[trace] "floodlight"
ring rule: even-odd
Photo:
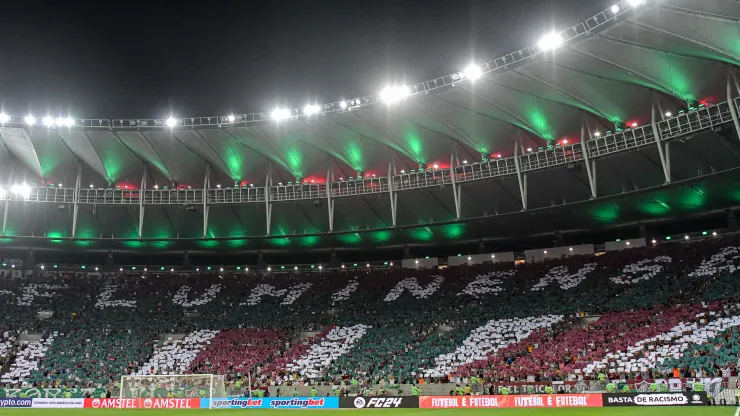
[[[65,118],[63,123],[65,127],[70,127],[74,126],[75,122],[74,118],[68,117],[66,118]]]
[[[65,124],[65,118],[59,117],[57,119],[56,117],[55,123],[57,126],[61,126]]]
[[[463,160],[463,164],[467,164],[468,163],[467,160]]]
[[[717,232],[715,231],[711,234],[714,236],[718,235],[717,234]]]
[[[387,103],[391,103],[399,101],[407,97],[411,93],[409,87],[403,85],[399,86],[388,87],[383,90],[379,93],[380,100]]]
[[[472,259],[471,256],[468,256],[467,259],[469,261]]]
[[[650,242],[652,242],[652,244],[656,244],[658,242],[654,239]]]
[[[7,123],[10,119],[10,118],[7,114],[3,113],[0,113],[0,124],[2,124]]]
[[[298,270],[298,267],[296,266],[294,266],[294,270]]]
[[[369,262],[368,264],[366,264],[367,267],[371,267],[370,266]]]
[[[645,3],[645,0],[627,0],[627,3],[631,6],[636,8]]]
[[[475,64],[470,64],[464,71],[464,73],[465,77],[466,77],[472,81],[474,81],[481,78],[483,72],[480,66]]]
[[[343,265],[342,263],[341,268],[343,268],[344,270],[345,267],[344,263]]]
[[[319,265],[319,268],[320,270],[324,268],[323,267],[322,265]]]
[[[166,125],[171,128],[177,125],[177,120],[171,117],[166,120]]]
[[[53,118],[49,116],[45,116],[44,118],[43,116],[42,123],[46,126],[51,126],[54,124],[54,120]]]
[[[538,48],[544,51],[554,50],[559,47],[563,44],[563,40],[562,35],[553,32],[542,37],[537,44]]]
[[[619,6],[615,4],[616,5],[611,6],[611,12],[615,14],[616,14],[620,11],[620,7]]]
[[[401,172],[401,174],[405,174],[405,170],[403,169],[399,172]]]
[[[21,196],[26,199],[29,198],[31,192],[31,188],[25,183],[21,184],[16,184],[11,187],[11,192]]]
[[[271,267],[268,267],[267,270],[269,273],[271,271]]]
[[[29,114],[30,115],[25,116],[24,121],[26,124],[30,125],[34,125],[36,121],[35,117]]]
[[[563,145],[567,145],[568,144],[568,140],[567,139],[563,139],[562,142]]]
[[[670,112],[666,112],[665,115],[667,117],[671,117],[672,115],[673,114],[669,111]]]
[[[684,237],[685,240],[688,240],[689,238],[688,234],[687,236],[686,234]]]
[[[417,260],[415,260],[415,264],[418,264],[420,262]]]
[[[433,167],[434,169],[438,169],[438,164],[434,164]]]
[[[340,107],[340,108],[345,109],[347,107],[347,103],[346,101],[342,101],[339,103]]]
[[[631,127],[635,128],[636,127],[638,126],[637,122],[633,122],[631,125]]]
[[[279,121],[284,119],[290,117],[290,111],[286,109],[276,109],[271,112],[271,116],[274,120]]]
[[[598,131],[597,130],[594,134],[595,137],[600,137],[601,135],[602,134]]]
[[[529,146],[526,150],[528,151],[526,152],[532,152],[532,148],[530,147]]]
[[[234,115],[229,115],[227,118],[230,123],[233,123],[235,120],[236,119]]]
[[[313,115],[319,113],[321,109],[319,105],[315,104],[309,104],[305,106],[303,110],[304,114],[309,115]]]
[[[6,190],[4,188],[0,188],[0,198],[4,198],[6,194]]]

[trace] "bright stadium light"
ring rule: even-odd
[[[600,137],[601,135],[602,134],[598,131],[597,130],[594,134],[595,137]]]
[[[177,120],[171,117],[166,120],[166,125],[171,128],[176,126],[177,124]]]
[[[379,97],[381,101],[388,103],[393,103],[401,100],[409,96],[411,92],[408,86],[404,85],[396,86],[388,87],[384,89],[379,93]]]
[[[561,34],[553,32],[542,37],[537,45],[541,50],[546,51],[553,50],[559,47],[563,44],[563,39]]]
[[[339,104],[341,109],[343,109],[347,108],[347,102],[345,101],[341,101]]]
[[[61,117],[57,117],[55,121],[55,125],[59,126],[63,126],[65,123],[65,118]]]
[[[0,113],[0,124],[2,124],[7,123],[10,119],[10,118],[7,114],[3,113]]]
[[[230,114],[227,118],[230,123],[233,123],[236,119],[234,115],[232,114],[231,116]]]
[[[0,187],[0,199],[5,197],[6,195],[6,190],[4,188]]]
[[[44,118],[43,116],[42,123],[46,126],[51,126],[54,124],[54,120],[53,118],[49,116],[45,116]]]
[[[610,9],[613,14],[616,14],[620,11],[620,7],[616,4],[610,7],[612,8]]]
[[[666,118],[667,117],[671,117],[672,115],[673,114],[669,111],[665,113]]]
[[[644,4],[645,2],[645,0],[627,0],[627,3],[631,6],[636,8]]]
[[[305,106],[303,110],[304,114],[309,115],[314,115],[320,112],[321,107],[319,105],[315,104],[309,104]]]
[[[480,66],[475,64],[471,64],[463,72],[466,78],[471,79],[469,80],[474,81],[481,78],[483,71]]]
[[[24,122],[29,125],[34,125],[36,121],[35,117],[34,116],[29,114],[30,115],[25,116],[24,118]]]
[[[631,127],[635,128],[636,127],[638,126],[637,122],[633,122],[631,125]]]
[[[290,111],[286,109],[274,109],[271,113],[271,118],[272,118],[277,121],[279,121],[287,118],[290,117]]]
[[[21,184],[16,184],[11,187],[11,192],[15,194],[19,195],[26,199],[29,198],[31,192],[31,188],[25,183]]]

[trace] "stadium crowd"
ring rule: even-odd
[[[1,276],[0,296],[5,297],[0,322],[0,382],[6,387],[112,387],[126,374],[223,374],[229,387],[237,391],[257,386],[346,385],[495,382],[651,379],[666,376],[697,377],[737,375],[736,362],[740,347],[738,299],[740,254],[735,238],[713,239],[685,244],[673,244],[611,252],[598,256],[574,256],[518,265],[496,263],[423,270],[327,271],[309,274],[174,274],[170,273],[120,274],[35,272],[21,277]]]

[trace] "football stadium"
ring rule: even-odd
[[[452,73],[425,81],[380,85],[376,92],[249,113],[198,117],[87,119],[47,113],[0,113],[0,415],[212,414],[293,415],[307,410],[330,415],[349,411],[392,416],[437,413],[459,415],[689,416],[740,415],[740,230],[736,217],[740,202],[740,2],[736,0],[623,0],[572,26],[547,33],[535,44],[498,57],[482,57]]]

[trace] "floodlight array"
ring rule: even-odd
[[[621,0],[607,9],[563,31],[550,33],[542,37],[535,46],[530,46],[481,64],[471,64],[463,70],[434,79],[412,85],[390,85],[374,95],[346,99],[324,104],[309,104],[302,108],[283,108],[279,107],[268,113],[255,113],[209,117],[153,119],[89,119],[79,120],[82,127],[97,128],[185,128],[203,126],[220,126],[224,124],[244,124],[283,120],[300,117],[308,117],[350,111],[363,106],[371,106],[379,102],[391,104],[410,98],[449,88],[463,82],[473,82],[496,71],[503,70],[521,62],[525,62],[540,53],[553,51],[574,39],[585,36],[622,15],[630,8],[634,9],[646,4],[649,0]],[[43,125],[50,127],[72,127],[76,124],[74,118],[55,118],[47,116],[42,119]],[[20,118],[16,118],[0,112],[0,124],[16,123],[20,124]],[[23,122],[30,127],[38,122],[32,114],[23,117]]]

